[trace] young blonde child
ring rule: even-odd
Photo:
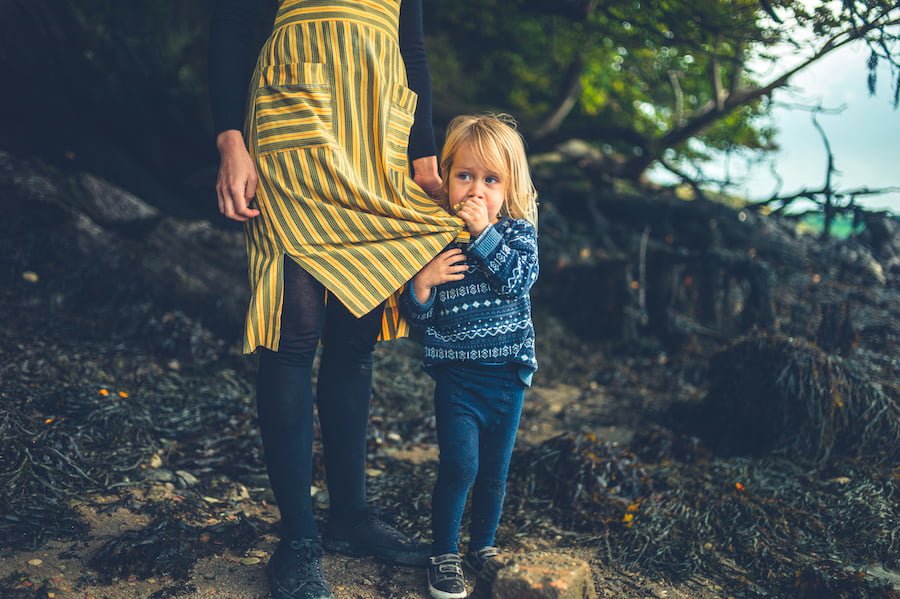
[[[436,599],[453,599],[466,597],[465,581],[457,546],[463,510],[468,493],[472,490],[471,527],[465,562],[476,572],[500,552],[493,544],[502,509],[509,463],[515,440],[525,392],[537,367],[529,292],[539,273],[536,234],[536,193],[530,177],[523,142],[511,118],[503,116],[459,116],[449,124],[441,160],[444,193],[449,209],[464,221],[471,236],[469,244],[452,246],[436,257],[416,275],[401,298],[401,308],[412,324],[424,327],[424,368],[436,380],[435,397],[436,423],[440,452],[438,476],[432,495],[433,554],[427,569],[430,595]]]

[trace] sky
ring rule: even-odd
[[[818,120],[827,134],[835,159],[835,166],[841,173],[834,178],[836,189],[847,189],[867,186],[871,188],[900,187],[900,109],[895,110],[892,105],[893,85],[890,70],[883,64],[879,69],[875,97],[868,93],[866,62],[869,50],[858,45],[849,45],[836,50],[791,78],[791,90],[777,90],[772,97],[776,103],[815,105],[820,102],[826,108],[847,107],[838,115],[819,115]],[[789,195],[804,188],[819,189],[824,185],[827,156],[820,136],[812,124],[810,112],[776,106],[773,110],[774,123],[778,130],[776,137],[780,150],[773,155],[777,172],[784,181],[779,195]],[[767,164],[748,169],[732,160],[732,173],[747,173],[746,181],[734,191],[752,199],[764,199],[771,196],[777,184]],[[859,198],[857,202],[871,209],[888,209],[900,215],[900,191],[889,194]],[[809,203],[796,205],[797,209],[812,207]],[[793,57],[786,56],[784,64],[789,65]],[[720,169],[712,168],[710,174]]]

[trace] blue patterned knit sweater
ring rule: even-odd
[[[424,369],[440,363],[467,361],[483,363],[510,363],[519,365],[524,383],[530,384],[531,375],[537,368],[534,333],[529,292],[538,276],[538,251],[535,227],[527,220],[504,218],[497,223],[489,226],[471,243],[461,246],[465,253],[468,266],[464,279],[445,283],[433,288],[429,298],[416,298],[411,283],[400,297],[400,307],[403,314],[413,326],[424,327]]]

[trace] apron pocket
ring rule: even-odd
[[[399,84],[391,84],[391,97],[385,141],[385,151],[386,163],[389,168],[399,171],[406,177],[409,171],[407,151],[410,131],[414,121],[414,115],[417,99],[417,95],[411,89]]]
[[[291,63],[269,65],[262,68],[260,84],[256,92],[255,111],[257,150],[258,155],[284,150],[322,146],[333,143],[331,91],[325,76],[324,65],[319,63]]]

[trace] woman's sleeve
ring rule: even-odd
[[[436,155],[432,117],[432,105],[431,80],[425,51],[422,0],[402,0],[400,13],[399,32],[400,50],[405,63],[409,87],[419,96],[415,113],[415,120],[411,130],[409,144],[409,154],[411,159]]]
[[[208,82],[215,134],[230,129],[243,130],[248,78],[256,58],[256,26],[263,0],[216,0],[210,28],[208,67]]]

